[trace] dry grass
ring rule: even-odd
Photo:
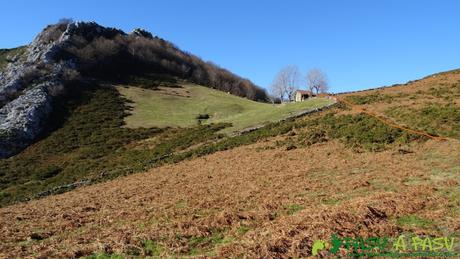
[[[432,141],[410,147],[413,153],[401,154],[397,148],[378,153],[356,153],[346,149],[340,143],[333,141],[314,145],[309,148],[287,151],[272,147],[276,144],[269,141],[214,154],[204,157],[158,168],[146,173],[132,175],[106,183],[83,188],[64,194],[0,209],[2,232],[0,249],[4,256],[84,256],[98,252],[131,255],[198,255],[234,257],[239,255],[279,257],[309,255],[312,243],[316,238],[328,238],[330,234],[375,236],[394,235],[406,230],[433,234],[446,232],[459,234],[460,228],[458,198],[450,197],[449,193],[458,192],[459,176],[445,171],[460,166],[460,160],[445,157],[460,157],[460,152],[452,142],[439,143]],[[398,224],[397,219],[411,214],[434,223],[428,226],[406,226]],[[432,179],[434,169],[442,176],[438,179]],[[374,209],[385,214],[375,213]]]
[[[374,98],[367,98],[369,101],[359,106],[372,112],[383,113],[389,109],[397,107],[409,107],[413,109],[420,108],[430,104],[435,104],[444,105],[452,103],[460,107],[460,70],[451,72],[448,72],[430,76],[423,79],[407,83],[407,84],[356,93],[346,94],[340,96],[343,97],[357,96],[356,97],[374,96]]]
[[[108,182],[81,188],[70,192],[0,209],[0,257],[75,257],[99,254],[134,256],[264,257],[269,258],[303,257],[310,256],[313,241],[336,234],[340,236],[395,236],[407,232],[423,235],[445,235],[460,236],[460,149],[458,140],[415,142],[393,145],[380,152],[355,152],[337,140],[320,141],[293,149],[277,144],[290,138],[293,132],[300,133],[307,128],[295,129],[284,135],[276,136],[260,142],[157,168],[145,173],[131,175]],[[381,115],[394,106],[423,107],[428,102],[441,104],[445,102],[459,104],[458,99],[448,100],[444,93],[457,97],[457,92],[448,93],[443,87],[455,88],[460,79],[459,73],[454,72],[379,91],[389,97],[339,113],[359,113],[364,108]],[[435,85],[444,84],[434,90],[429,90]]]

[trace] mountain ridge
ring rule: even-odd
[[[68,87],[76,82],[87,79],[122,81],[130,80],[131,77],[153,72],[162,75],[166,75],[174,80],[175,77],[183,79],[253,100],[266,101],[267,95],[264,90],[256,86],[251,82],[238,76],[209,62],[205,62],[196,56],[182,51],[172,44],[141,29],[136,29],[129,34],[114,28],[104,27],[94,22],[64,22],[47,26],[22,52],[7,60],[7,64],[0,73],[0,158],[8,157],[17,153],[35,141],[43,131],[53,107],[53,100],[66,93]]]

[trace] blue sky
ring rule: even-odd
[[[65,17],[81,20],[95,21],[103,25],[120,28],[128,32],[137,27],[144,28],[205,59],[210,60],[246,78],[263,87],[268,87],[276,73],[285,65],[296,64],[305,73],[309,68],[319,67],[328,74],[332,91],[336,92],[361,89],[404,82],[437,72],[460,67],[460,1],[426,0],[360,0],[335,1],[329,0],[305,1],[283,0],[276,1],[236,0],[212,0],[112,1],[58,1],[48,0],[34,1],[17,0],[3,2],[0,20],[0,48],[8,48],[29,43],[44,26]]]

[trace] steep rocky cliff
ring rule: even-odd
[[[61,87],[61,81],[60,77],[64,69],[73,67],[73,63],[69,61],[61,63],[55,63],[52,56],[57,52],[60,45],[65,43],[68,38],[63,35],[59,40],[50,42],[46,41],[49,30],[44,29],[27,48],[23,56],[17,58],[7,66],[4,72],[0,74],[0,158],[4,158],[16,153],[31,143],[41,132],[43,122],[48,116],[52,109],[50,90]]]
[[[76,22],[48,26],[39,34],[20,56],[13,57],[8,65],[0,75],[0,158],[8,157],[20,151],[33,142],[42,131],[45,123],[52,110],[52,100],[64,91],[69,75],[78,74],[78,69],[73,58],[61,59],[63,50],[73,44],[73,37],[80,35],[96,35],[103,36],[109,33],[124,33],[113,29],[103,27],[94,23]]]

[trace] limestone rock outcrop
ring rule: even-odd
[[[95,37],[109,35],[124,34],[124,32],[114,29],[103,27],[93,22],[74,22],[66,24],[60,24],[49,26],[42,31],[26,48],[24,54],[19,57],[14,57],[3,72],[0,72],[0,158],[6,158],[19,152],[32,143],[43,130],[44,124],[51,112],[53,97],[63,90],[64,83],[63,74],[70,70],[77,70],[75,62],[71,59],[64,59],[60,57],[62,51],[67,45],[72,43],[72,36]]]

